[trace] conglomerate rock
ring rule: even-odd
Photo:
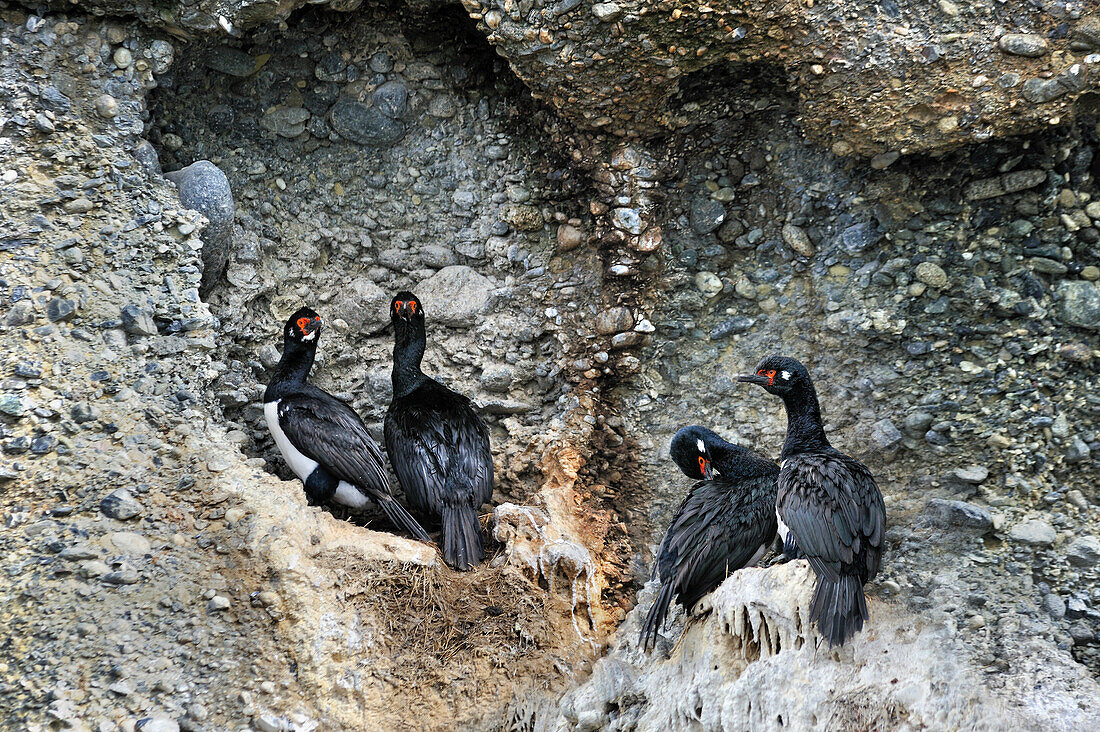
[[[810,134],[839,154],[877,155],[935,149],[1032,130],[1073,118],[1075,100],[1100,84],[1100,61],[1095,17],[1084,16],[1089,4],[1068,2],[1051,9],[1023,0],[993,3],[910,0],[891,2],[808,2],[760,0],[715,3],[654,0],[592,3],[585,0],[463,0],[465,6],[519,75],[539,95],[576,123],[630,136],[650,135],[693,122],[691,108],[671,109],[669,99],[696,73],[734,80],[768,67],[781,71],[800,98],[801,121]]]
[[[1100,651],[1100,513],[1095,284],[1100,278],[1100,206],[1095,121],[1082,98],[1080,120],[1025,137],[994,139],[940,156],[882,154],[866,163],[832,154],[864,143],[847,133],[818,146],[802,88],[774,84],[786,52],[732,80],[728,60],[676,83],[667,105],[638,79],[638,107],[621,102],[638,135],[672,125],[671,135],[627,143],[563,123],[531,99],[452,10],[429,21],[371,4],[343,16],[322,8],[230,38],[172,45],[141,26],[80,15],[90,2],[70,16],[0,7],[0,331],[5,347],[0,393],[1,707],[7,727],[128,728],[145,717],[191,729],[498,728],[502,706],[545,725],[663,729],[691,723],[868,726],[966,726],[978,709],[994,724],[1092,729]],[[714,609],[666,658],[674,633],[644,658],[629,646],[653,589],[643,587],[660,533],[689,483],[668,464],[667,443],[677,426],[694,421],[774,455],[785,428],[780,405],[729,378],[777,348],[805,359],[819,385],[831,440],[872,465],[886,497],[891,526],[881,575],[868,586],[873,622],[842,655],[825,654],[805,631],[806,576],[797,566],[741,573],[709,601]],[[499,484],[490,563],[469,576],[447,573],[424,546],[310,509],[271,446],[258,400],[275,361],[282,317],[309,299],[330,321],[314,375],[377,426],[389,397],[387,294],[409,286],[426,300],[463,299],[463,317],[431,324],[427,370],[473,398],[491,426]],[[209,231],[161,175],[151,144],[168,170],[209,158],[234,186],[234,245],[224,277],[204,296],[198,289]],[[1070,46],[1085,69],[1091,27],[1072,3],[1043,3],[1057,24],[1016,8],[987,48],[1036,69]],[[866,108],[874,63],[845,78],[839,61],[818,60],[851,86],[830,91],[836,110],[865,109],[867,146],[891,110]],[[943,35],[964,31],[978,5],[941,3]],[[1040,101],[1066,86],[1037,72],[1009,89]],[[630,14],[606,3],[563,10],[563,19],[591,11],[609,29]],[[616,623],[621,640],[583,688],[589,662]],[[984,109],[1011,92],[996,86],[956,89]],[[896,674],[895,652],[922,664],[933,648],[946,657]],[[170,30],[138,3],[115,7]],[[881,3],[881,24],[915,5]],[[1072,93],[1037,106],[1059,109]]]
[[[799,95],[802,121],[808,133],[838,154],[887,155],[943,148],[1029,131],[1072,120],[1081,97],[1100,88],[1100,17],[1087,1],[1042,4],[1019,0],[969,3],[917,0],[838,2],[750,0],[708,3],[679,0],[628,0],[595,3],[585,0],[461,0],[470,15],[530,88],[576,124],[627,136],[651,136],[693,122],[690,105],[678,110],[668,103],[686,81],[700,73],[733,80],[767,68],[777,71]],[[81,4],[95,13],[128,14],[182,37],[238,35],[261,24],[286,19],[307,0],[181,0],[164,4],[129,0],[94,0]],[[312,0],[340,11],[360,11],[363,0]],[[443,4],[431,0],[409,3],[414,9],[425,10]]]

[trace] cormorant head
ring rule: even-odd
[[[316,345],[317,340],[322,329],[322,319],[315,311],[308,307],[302,307],[289,317],[284,327],[284,343],[288,344],[294,342]]]
[[[695,425],[680,429],[674,437],[671,444],[670,453],[673,460],[681,470],[689,477],[696,480],[711,480],[714,476],[709,446],[715,434],[709,429]]]
[[[744,374],[737,377],[738,381],[755,384],[761,386],[769,392],[782,397],[797,390],[803,389],[812,383],[807,370],[799,361],[789,357],[777,355],[765,357],[757,366],[752,374]]]
[[[411,292],[407,291],[402,291],[397,293],[391,302],[390,315],[392,321],[402,320],[409,322],[416,320],[423,321],[425,316],[423,307],[418,297]]]

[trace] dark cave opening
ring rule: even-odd
[[[542,134],[549,118],[457,4],[422,13],[394,4],[347,13],[308,7],[294,14],[284,29],[264,26],[240,41],[190,45],[150,97],[151,121],[146,130],[168,171],[205,159],[216,163],[228,177],[237,209],[227,272],[206,298],[227,335],[214,388],[223,415],[246,454],[265,459],[267,468],[286,480],[292,477],[267,434],[258,400],[277,356],[281,322],[292,302],[309,298],[336,315],[336,328],[325,334],[314,375],[317,383],[355,406],[379,439],[381,418],[389,398],[389,332],[381,293],[408,286],[449,265],[469,265],[499,281],[526,277],[542,254],[540,237],[506,223],[511,205],[527,202],[564,207],[578,178]],[[563,388],[550,372],[531,367],[531,379],[502,396],[496,384],[489,386],[489,421],[503,450],[510,434],[501,424],[522,408],[534,411],[520,420],[534,426]],[[485,359],[451,354],[471,349],[468,336],[445,328],[443,342],[433,345],[443,380],[488,380]],[[500,347],[507,362],[521,364],[553,354],[558,347],[545,335],[521,336],[521,343]],[[508,476],[502,500],[522,500],[535,490],[528,477]],[[353,102],[351,112],[339,117],[341,100]]]

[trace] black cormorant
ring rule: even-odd
[[[490,500],[493,490],[493,464],[487,427],[472,409],[468,399],[430,378],[421,371],[421,362],[426,348],[425,311],[420,299],[404,290],[393,297],[390,312],[395,331],[394,361],[392,374],[393,398],[385,419],[385,442],[391,462],[413,510],[438,518],[442,522],[444,560],[451,566],[461,570],[469,569],[485,558],[478,516],[480,506]]]
[[[702,597],[718,587],[731,572],[757,562],[774,540],[777,528],[775,507],[779,466],[774,462],[748,449],[731,444],[710,430],[697,425],[680,429],[671,443],[671,457],[687,476],[702,481],[695,484],[680,505],[660,545],[657,562],[661,583],[660,591],[642,626],[640,642],[644,648],[654,644],[674,594],[681,606],[689,612]]]
[[[886,520],[884,500],[872,474],[863,464],[833,448],[826,438],[816,392],[806,368],[794,358],[770,355],[758,364],[754,373],[737,377],[741,381],[756,384],[783,399],[789,423],[780,461],[777,507],[786,553],[791,553],[791,535],[799,553],[807,558],[818,579],[809,613],[831,646],[841,645],[862,628],[869,615],[862,586],[878,573],[884,544]]]
[[[380,450],[356,412],[349,405],[306,381],[313,364],[322,324],[321,318],[310,308],[303,307],[293,314],[284,326],[284,349],[264,394],[264,411],[268,427],[286,462],[301,480],[310,503],[316,505],[332,502],[352,508],[364,507],[369,497],[375,501],[393,524],[421,541],[431,541],[424,529],[392,496]]]

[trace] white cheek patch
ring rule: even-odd
[[[781,377],[785,380],[789,380],[791,375],[790,372],[784,370],[784,371],[781,372]]]
[[[705,451],[705,447],[704,443],[701,439],[697,439],[697,446],[700,453],[704,453]]]
[[[305,341],[311,341],[315,339],[317,334],[317,331],[315,331],[303,336],[302,340]]]

